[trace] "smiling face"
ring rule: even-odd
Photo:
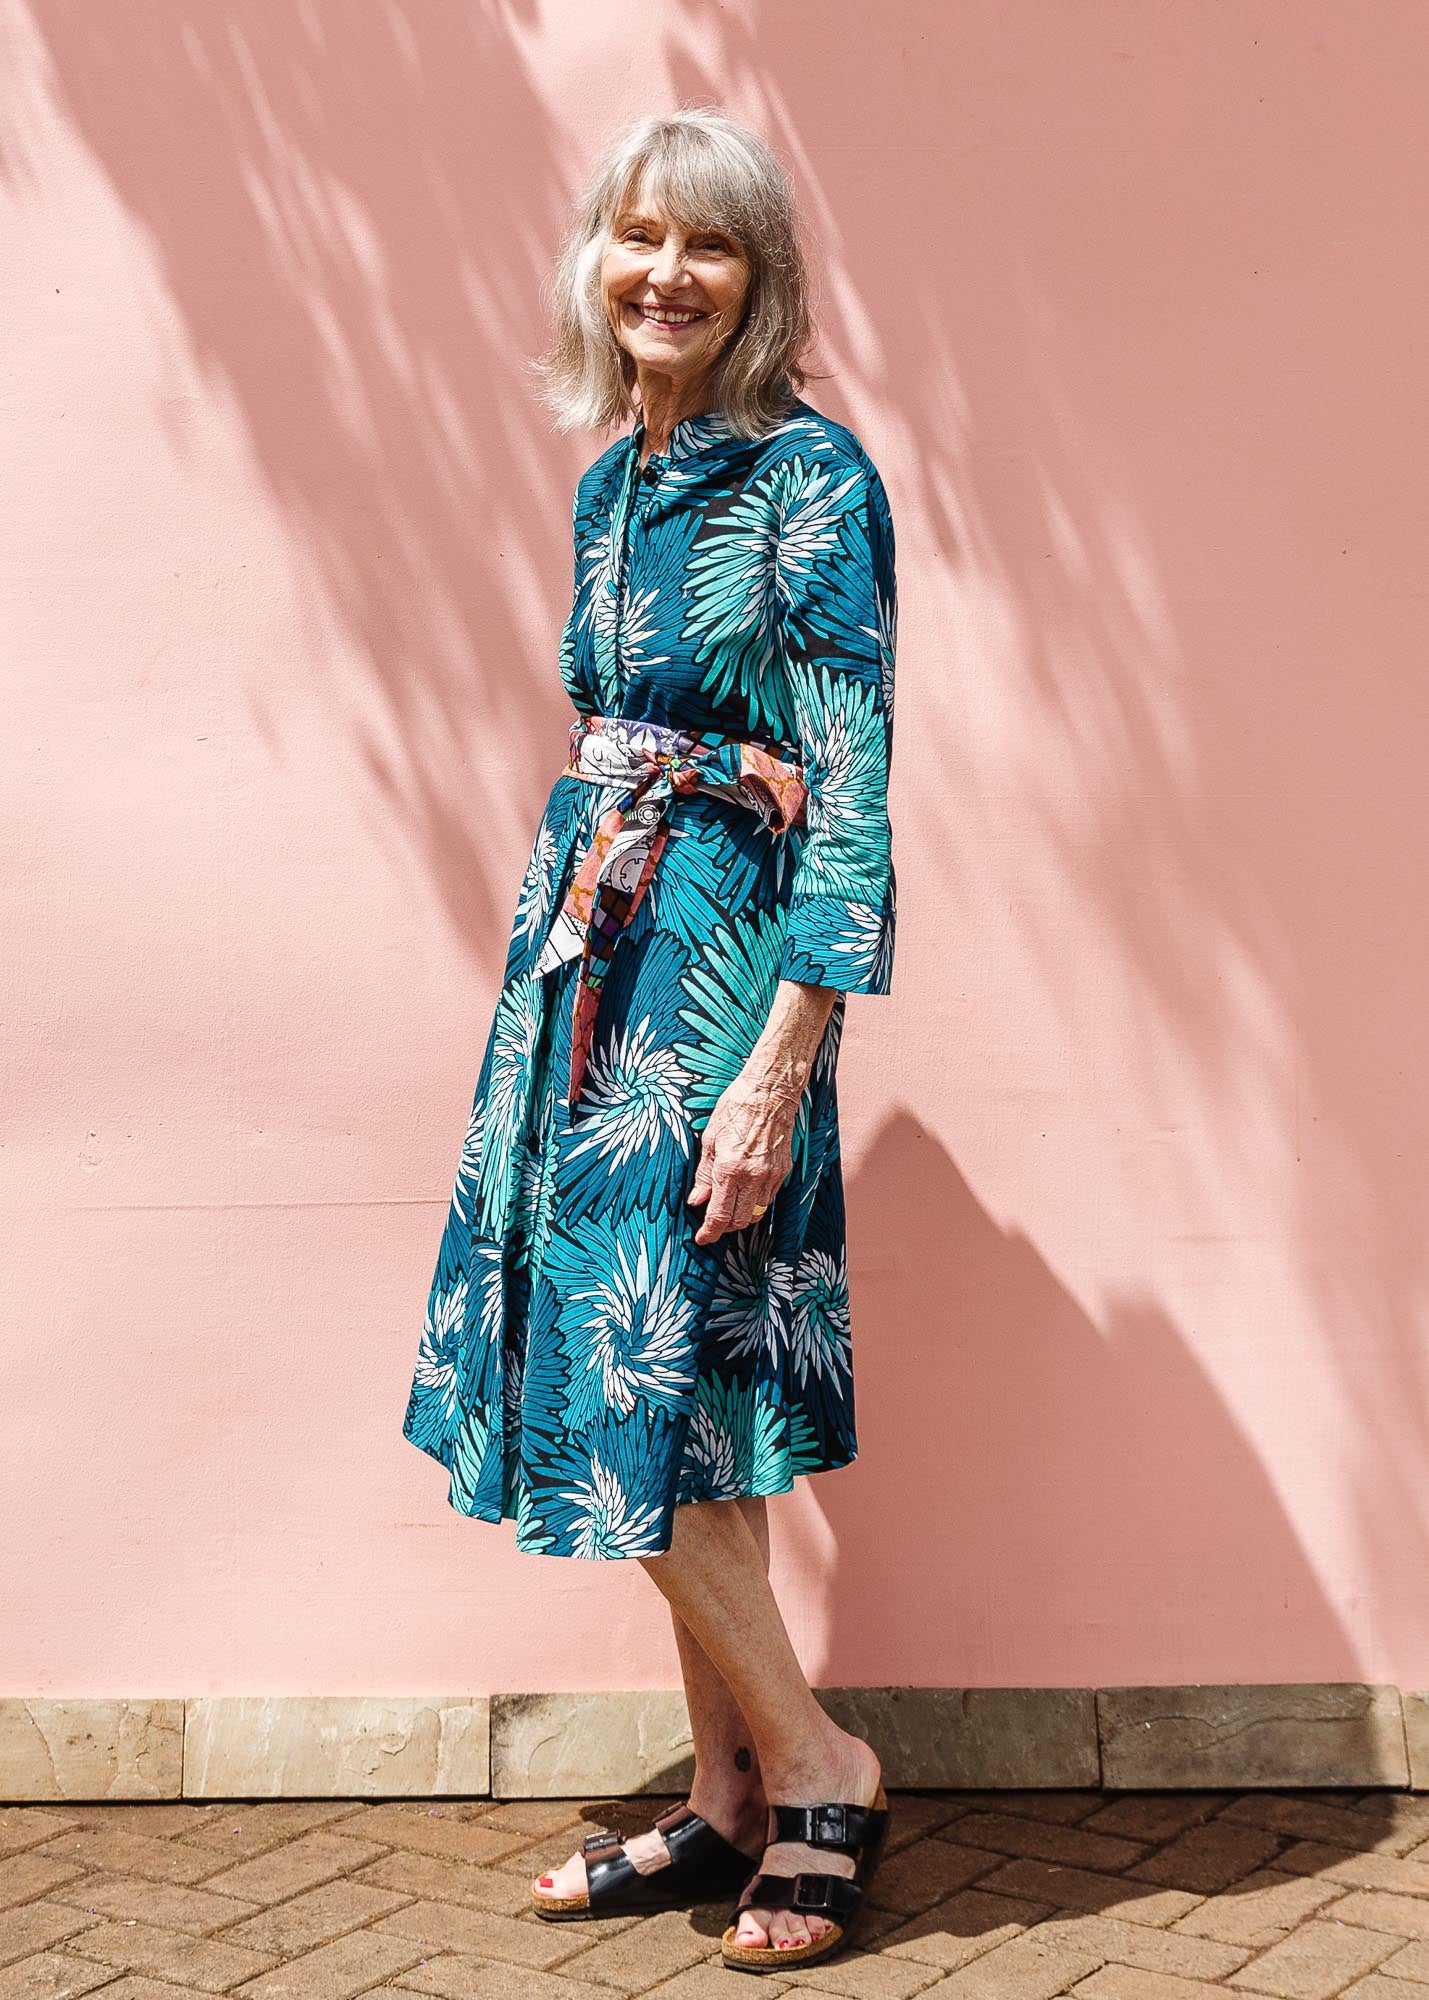
[[[669,377],[676,387],[685,391],[712,367],[738,327],[749,284],[750,268],[746,253],[732,236],[717,228],[690,229],[664,214],[658,203],[636,190],[615,216],[601,266],[602,290],[607,313],[619,341],[642,372]]]

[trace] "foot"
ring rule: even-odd
[[[846,1734],[829,1763],[776,1783],[766,1771],[765,1781],[768,1791],[782,1803],[812,1805],[834,1800],[872,1807],[881,1779],[881,1763],[869,1744]],[[816,1913],[790,1909],[768,1910],[753,1906],[739,1913],[734,1942],[746,1946],[788,1948],[816,1940],[829,1929],[830,1920]],[[773,1842],[765,1848],[758,1872],[793,1876],[799,1872],[854,1875],[856,1864],[853,1856],[800,1842]],[[774,1826],[772,1814],[766,1819],[766,1835]]]
[[[762,1790],[731,1801],[703,1801],[697,1789],[692,1789],[688,1799],[692,1810],[701,1815],[721,1836],[746,1853],[756,1853],[768,1827],[766,1799]],[[584,1856],[579,1851],[554,1871],[532,1881],[534,1895],[559,1898],[578,1897],[587,1893],[588,1881]],[[626,1855],[640,1874],[652,1874],[669,1864],[671,1857],[662,1835],[654,1828],[622,1842]]]

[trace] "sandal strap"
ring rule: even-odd
[[[623,1842],[618,1835],[597,1836],[583,1843],[586,1863],[588,1905],[593,1911],[602,1906],[617,1906],[623,1896],[639,1886],[644,1879],[626,1854]]]
[[[787,1909],[827,1915],[846,1923],[862,1902],[865,1892],[861,1885],[842,1875],[806,1872],[791,1875],[760,1873],[746,1886],[736,1907],[736,1914],[748,1908]]]
[[[828,1802],[811,1806],[774,1803],[771,1809],[775,1817],[775,1841],[799,1842],[813,1846],[834,1849],[853,1855],[878,1839],[889,1817],[888,1808],[874,1808],[840,1802]]]
[[[663,1838],[671,1856],[670,1867],[677,1869],[686,1864],[702,1870],[725,1867],[748,1871],[758,1865],[758,1854],[752,1858],[735,1847],[685,1801],[668,1808],[653,1821],[653,1827]]]
[[[742,1880],[758,1863],[726,1840],[685,1801],[667,1808],[653,1822],[671,1856],[668,1862],[648,1872],[637,1869],[626,1851],[625,1841],[615,1831],[605,1830],[587,1835],[581,1846],[586,1862],[588,1904],[591,1910],[618,1914],[622,1908],[658,1907],[667,1898],[676,1897],[713,1875],[716,1881]]]

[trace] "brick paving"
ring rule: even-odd
[[[408,2000],[615,2000],[621,1995],[703,2000],[803,1990],[855,2000],[1056,2000],[1200,2000],[1229,1994],[1307,2000],[1429,2000],[1429,1795],[1390,1791],[891,1793],[892,1833],[856,1943],[827,1964],[752,1980],[718,1963],[729,1899],[683,1911],[554,1926],[528,1910],[528,1879],[568,1855],[594,1826],[637,1832],[671,1799],[538,1801],[308,1801],[0,1807],[0,2000],[191,2000],[200,1993],[249,2000],[346,2000],[388,1989]]]

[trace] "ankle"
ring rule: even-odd
[[[696,1756],[689,1796],[699,1795],[712,1801],[723,1801],[734,1807],[752,1800],[762,1802],[766,1796],[760,1759],[749,1747],[742,1745],[732,1752],[716,1751]]]
[[[815,1803],[835,1797],[858,1802],[866,1790],[870,1797],[881,1776],[881,1762],[867,1741],[831,1723],[812,1740],[794,1744],[783,1758],[766,1757],[763,1769],[769,1797],[788,1803]]]
[[[768,1822],[768,1801],[757,1769],[738,1789],[725,1782],[717,1786],[694,1780],[688,1795],[690,1807],[734,1845],[748,1851],[763,1842]]]

